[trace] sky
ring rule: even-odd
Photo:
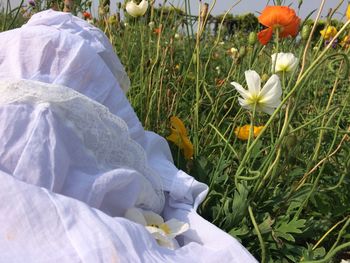
[[[251,12],[258,15],[258,12],[262,11],[264,7],[268,3],[273,4],[272,0],[241,0],[239,4],[232,9],[231,13],[236,14],[242,14]],[[283,0],[285,6],[291,4],[301,18],[305,18],[311,11],[319,7],[322,0],[304,0],[300,10],[297,10],[299,0]],[[213,15],[221,14],[230,8],[230,5],[234,4],[238,0],[217,0],[212,12]],[[324,8],[323,15],[324,16],[328,13],[329,9],[336,7],[340,0],[327,0]],[[346,10],[347,5],[349,0],[344,0],[344,2],[336,15],[336,18],[342,18]],[[199,0],[190,0],[192,14],[198,14]],[[167,0],[167,3],[171,3],[172,5],[185,9],[184,0]],[[111,7],[112,11],[115,10],[116,4],[117,1],[123,1],[125,0],[111,0]],[[21,0],[10,0],[12,6],[16,6]],[[216,1],[213,0],[201,0],[211,5]],[[0,0],[1,6],[5,5],[7,0]],[[156,0],[156,4],[164,3],[164,0]],[[97,5],[98,0],[93,0],[95,9]],[[29,0],[23,0],[26,2]]]
[[[236,14],[242,14],[251,12],[257,15],[260,13],[267,4],[273,5],[273,0],[241,0],[239,4],[232,9],[231,13]],[[291,4],[301,18],[305,18],[312,10],[317,9],[321,5],[322,0],[304,0],[300,10],[297,9],[299,0],[285,0],[283,5],[289,5]],[[231,6],[237,2],[237,0],[217,0],[212,12],[213,15],[221,14],[228,10]],[[326,0],[323,15],[326,16],[330,8],[335,8],[341,0]],[[347,5],[349,0],[344,0],[343,4],[342,4],[338,14],[337,13],[337,18],[342,18],[345,13]],[[199,0],[190,0],[192,13],[198,14],[199,4]],[[170,0],[166,2],[172,3],[175,6],[184,7],[184,0]],[[213,0],[202,0],[210,5],[212,5],[215,1]],[[156,3],[163,3],[163,0],[156,0]]]

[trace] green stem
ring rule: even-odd
[[[265,263],[266,261],[266,251],[264,242],[258,226],[254,217],[254,215],[251,206],[248,206],[248,210],[250,218],[255,230],[258,237],[259,243],[260,243],[261,253],[261,263]]]

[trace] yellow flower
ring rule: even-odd
[[[248,140],[250,131],[251,125],[244,125],[244,126],[236,128],[234,132],[235,132],[236,136],[241,140]],[[253,136],[256,137],[258,136],[261,131],[264,127],[265,126],[254,126],[253,129]]]
[[[186,159],[191,159],[193,155],[194,149],[193,151],[193,146],[187,135],[187,131],[183,123],[178,117],[174,116],[172,116],[170,120],[171,124],[171,132],[170,136],[167,137],[167,139],[175,144],[181,149],[184,151],[184,155]]]
[[[346,16],[349,21],[350,19],[350,5],[349,3],[346,11]]]
[[[334,37],[337,33],[337,29],[333,26],[327,26],[327,27],[320,31],[321,36],[326,40],[330,40],[330,39],[334,38]]]
[[[340,44],[343,48],[349,48],[350,46],[350,36],[348,35],[344,37]]]

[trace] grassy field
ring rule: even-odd
[[[300,24],[298,37],[279,38],[276,31],[268,44],[262,45],[255,36],[263,28],[260,24],[252,31],[236,29],[233,34],[229,34],[224,20],[220,20],[216,35],[211,27],[210,12],[201,18],[185,16],[186,12],[170,8],[155,8],[151,5],[144,16],[133,18],[124,13],[124,3],[118,10],[125,18],[121,20],[107,13],[107,5],[92,22],[104,31],[109,38],[128,73],[132,84],[128,96],[145,128],[166,137],[171,133],[170,117],[177,116],[185,124],[188,138],[193,144],[193,156],[188,152],[190,146],[184,143],[186,135],[180,136],[178,145],[170,142],[175,164],[210,187],[209,194],[199,210],[200,214],[239,240],[260,262],[338,262],[342,259],[350,259],[350,125],[349,44],[342,41],[350,32],[346,19],[336,25],[338,34],[331,37],[321,36],[316,23]],[[254,70],[260,75],[263,86],[275,71],[271,55],[278,52],[293,53],[298,60],[296,66],[290,71],[276,72],[281,84],[281,103],[270,115],[262,110],[258,101],[249,109],[241,107],[239,102],[240,94],[230,82],[236,82],[246,88],[245,71]],[[31,14],[46,6],[36,1],[36,9],[29,6],[25,9],[14,9],[2,11],[1,27],[4,31],[21,25]],[[260,127],[255,131],[249,127],[244,135],[238,128],[248,124]],[[80,16],[82,11],[89,9],[89,4],[80,2],[77,11]],[[331,12],[328,19],[322,22],[323,27],[329,27],[333,22]]]

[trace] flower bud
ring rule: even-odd
[[[252,32],[249,34],[248,41],[249,45],[254,46],[257,41],[257,36],[256,32]]]
[[[154,21],[150,21],[148,25],[150,29],[153,29],[155,26],[155,22]]]
[[[301,33],[301,37],[303,40],[307,40],[311,32],[311,30],[310,26],[306,24],[306,25],[303,26]]]
[[[245,56],[246,52],[246,47],[245,46],[241,46],[239,50],[239,57],[241,58]]]
[[[110,25],[115,25],[117,22],[116,16],[115,15],[111,15],[110,17],[109,15],[108,22]]]
[[[261,76],[261,78],[262,82],[266,82],[269,78],[269,75],[265,73]]]

